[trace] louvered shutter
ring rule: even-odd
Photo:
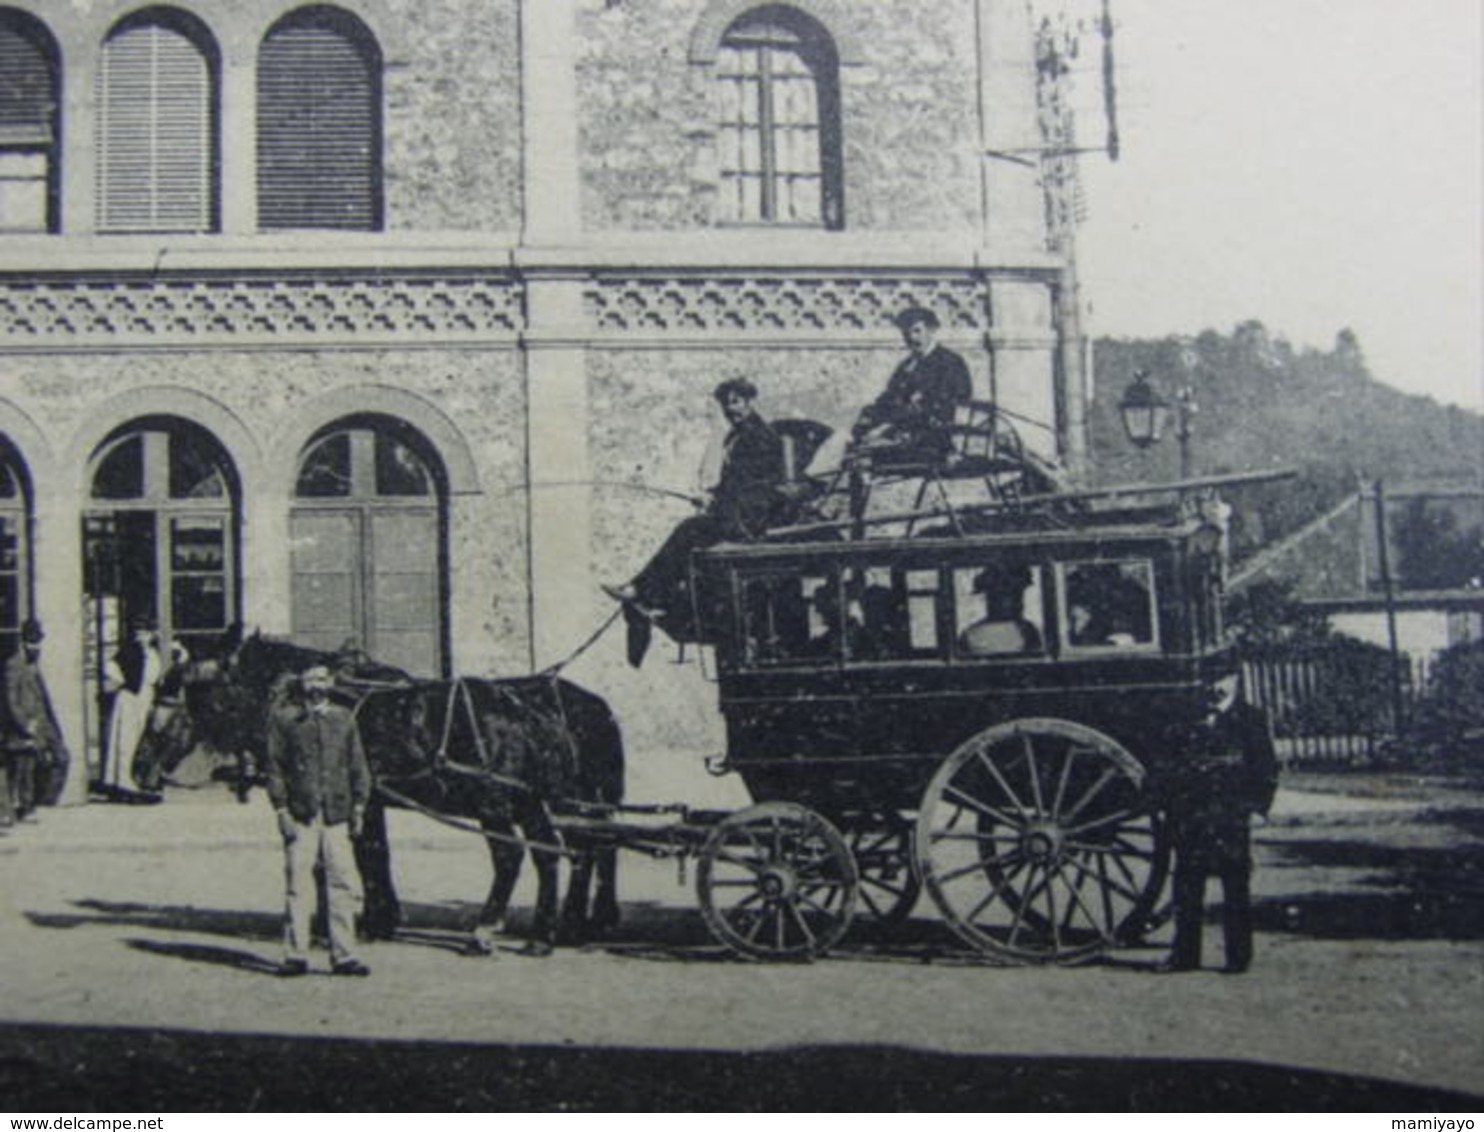
[[[55,157],[54,108],[56,104],[55,81],[50,59],[44,48],[21,29],[8,25],[0,12],[0,231],[45,231],[49,229],[49,182]]]
[[[322,228],[375,230],[380,227],[379,80],[375,55],[337,27],[308,23],[287,25],[270,32],[260,51],[258,78],[258,181],[259,225],[261,229]]]
[[[214,229],[214,139],[212,73],[206,57],[188,37],[173,29],[153,24],[132,27],[113,36],[105,45],[98,81],[98,225],[102,231],[208,231]]]

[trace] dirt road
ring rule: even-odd
[[[463,955],[464,933],[489,880],[479,841],[411,815],[394,815],[398,875],[410,924],[399,940],[365,949],[374,977],[275,979],[281,906],[280,855],[261,795],[245,807],[220,792],[175,795],[157,807],[95,806],[46,812],[41,823],[0,837],[0,1108],[50,1102],[49,1088],[77,1093],[80,1081],[146,1102],[162,1088],[159,1073],[177,1075],[173,1097],[282,1108],[291,1073],[260,1081],[243,1064],[266,1072],[277,1053],[232,1051],[232,1035],[380,1039],[469,1045],[399,1048],[406,1075],[428,1049],[502,1051],[518,1068],[488,1069],[504,1093],[490,1094],[431,1067],[427,1081],[443,1081],[436,1106],[480,1108],[592,1100],[595,1077],[571,1066],[581,1084],[565,1081],[561,1060],[605,1050],[610,1056],[694,1050],[694,1057],[661,1056],[651,1081],[624,1079],[652,1100],[670,1086],[691,1098],[695,1087],[759,1097],[758,1107],[774,1107],[792,1082],[802,1097],[875,1095],[934,1108],[912,1090],[940,1073],[982,1087],[992,1065],[1002,1099],[1040,1094],[1089,1102],[1078,1090],[1121,1080],[1146,1105],[1210,1088],[1210,1065],[1240,1094],[1268,1073],[1292,1094],[1380,1100],[1406,1085],[1484,1095],[1484,797],[1408,780],[1294,781],[1259,836],[1258,941],[1254,970],[1238,979],[1215,973],[1151,975],[1158,947],[1117,954],[1108,964],[1065,970],[988,967],[954,947],[923,904],[906,934],[874,943],[868,937],[810,965],[769,965],[731,959],[710,943],[694,905],[693,877],[680,884],[676,864],[625,855],[621,883],[627,921],[616,941],[538,961],[504,951],[494,960]],[[702,1055],[750,1058],[753,1069],[735,1079],[697,1061]],[[343,1049],[350,1065],[377,1065],[374,1046],[316,1046],[326,1058]],[[238,1059],[223,1078],[209,1077],[211,1058]],[[697,1083],[682,1083],[681,1063],[695,1067]],[[752,1072],[773,1058],[779,1065],[754,1082]],[[396,1097],[425,1095],[403,1079]]]

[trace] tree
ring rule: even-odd
[[[1392,539],[1397,549],[1397,580],[1400,588],[1410,590],[1428,590],[1460,588],[1479,584],[1484,578],[1484,528],[1475,527],[1459,532],[1456,515],[1448,508],[1433,505],[1422,496],[1410,500],[1392,525]]]

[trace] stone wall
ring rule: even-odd
[[[977,157],[976,38],[971,0],[921,0],[911,5],[854,3],[841,7],[862,57],[841,67],[846,229],[974,229],[980,206]],[[718,179],[710,66],[689,62],[689,40],[705,6],[702,0],[649,0],[611,5],[607,0],[583,0],[578,16],[578,100],[582,113],[581,148],[584,223],[592,230],[667,230],[705,227],[713,222]]]
[[[513,231],[519,228],[521,201],[519,25],[515,0],[429,0],[398,7],[409,54],[404,63],[388,68],[385,78],[385,180],[387,227],[392,230],[465,230],[485,232]]]

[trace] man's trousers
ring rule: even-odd
[[[290,818],[294,836],[285,838],[287,909],[285,931],[285,957],[291,960],[307,960],[311,939],[311,923],[317,900],[314,870],[317,862],[323,869],[328,910],[329,939],[332,962],[338,964],[354,958],[354,923],[361,899],[348,823],[327,825],[321,816],[307,823]]]

